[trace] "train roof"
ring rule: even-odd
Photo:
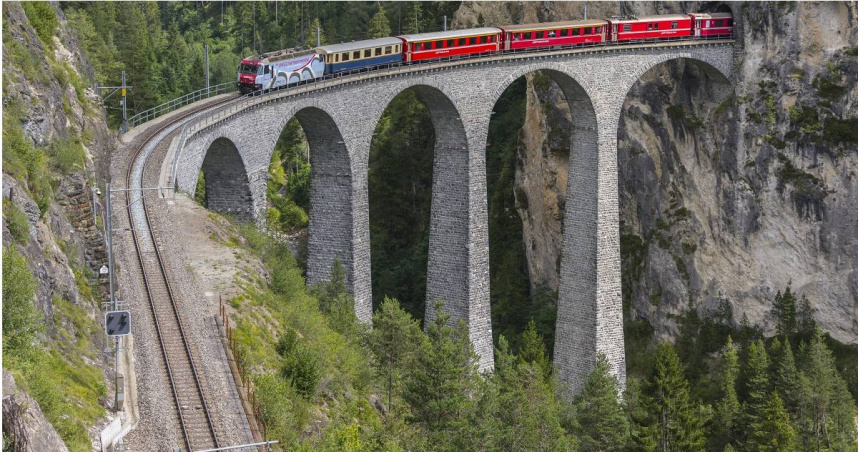
[[[705,19],[715,19],[732,18],[732,14],[727,12],[715,13],[705,13],[699,12],[701,13],[689,13],[695,17]]]
[[[541,30],[580,26],[603,26],[608,23],[604,20],[589,19],[585,20],[579,20],[561,21],[542,23],[524,24],[501,26],[504,31]]]
[[[264,53],[260,55],[248,57],[242,60],[243,61],[265,64],[280,61],[286,59],[308,55],[316,52],[312,49],[301,50],[287,49],[277,51]]]
[[[407,41],[418,41],[442,39],[476,36],[500,33],[501,29],[494,27],[485,27],[481,28],[476,28],[459,30],[455,30],[418,34],[402,35],[398,37],[404,39]]]
[[[358,41],[355,41],[347,43],[321,46],[316,48],[317,51],[324,54],[337,53],[376,47],[401,44],[402,42],[399,38],[385,37],[387,38],[382,38]]]
[[[681,14],[669,14],[667,15],[636,16],[618,18],[614,19],[614,18],[608,19],[612,23],[640,22],[663,21],[688,20],[691,18],[687,15]]]

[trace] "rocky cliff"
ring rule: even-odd
[[[20,350],[7,347],[8,325],[4,318],[4,423],[4,450],[14,443],[14,450],[62,450],[67,443],[71,450],[89,450],[105,417],[112,391],[112,357],[104,351],[109,347],[101,327],[101,302],[104,298],[104,281],[96,275],[106,260],[104,240],[93,215],[93,189],[97,180],[103,183],[110,152],[115,146],[115,136],[106,126],[100,101],[92,87],[92,71],[57,4],[23,4],[7,2],[3,4],[3,244],[4,254],[21,255],[35,283],[33,301],[38,319],[33,341]],[[4,298],[8,295],[5,285],[8,259],[4,255]],[[4,314],[11,308],[9,299],[4,299]]]
[[[646,73],[628,95],[618,133],[624,300],[630,317],[646,319],[662,337],[676,334],[675,317],[693,304],[704,315],[723,299],[730,300],[736,324],[744,317],[772,332],[774,327],[770,313],[775,294],[789,285],[810,300],[817,321],[835,338],[843,342],[858,342],[858,188],[855,177],[858,166],[858,116],[855,82],[858,72],[858,7],[853,3],[734,3],[727,5],[712,2],[580,3],[548,2],[493,4],[463,3],[453,23],[458,25],[539,22],[583,17],[585,5],[590,18],[620,14],[655,14],[731,8],[741,28],[736,35],[736,78],[728,83],[707,78],[696,62],[678,61],[664,64]],[[561,93],[546,76],[528,75],[527,111],[515,183],[529,201],[521,212],[531,285],[543,284],[556,290],[568,161],[569,111]]]

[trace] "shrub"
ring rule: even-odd
[[[283,378],[290,382],[297,392],[305,398],[310,399],[315,395],[316,389],[321,376],[321,370],[320,361],[317,355],[302,343],[299,343],[290,354],[284,358],[284,363],[281,369],[281,374]]]
[[[2,297],[3,303],[2,310],[3,342],[2,349],[7,358],[21,356],[26,356],[30,353],[36,333],[40,330],[41,318],[33,304],[36,287],[36,281],[25,259],[14,245],[4,249],[2,260],[3,267],[2,276]]]
[[[829,100],[836,101],[842,98],[845,93],[845,87],[838,85],[826,77],[817,76],[813,81],[813,85],[817,90],[820,96]]]
[[[294,351],[299,339],[297,333],[294,329],[287,328],[284,332],[280,337],[276,346],[276,350],[278,354],[284,357],[288,356]]]
[[[51,150],[54,166],[64,174],[71,173],[77,167],[84,168],[86,161],[86,153],[78,138],[74,137],[70,139],[56,140],[51,145]]]
[[[832,118],[826,121],[824,126],[823,137],[825,140],[833,144],[858,143],[858,118],[852,118],[844,120]]]
[[[813,133],[822,129],[822,125],[819,121],[818,112],[813,108],[804,106],[800,107],[792,106],[789,111],[789,116],[791,121],[795,126],[800,128],[801,132],[806,133]]]
[[[20,244],[25,244],[27,243],[30,231],[30,226],[28,216],[10,200],[3,200],[4,213],[11,236]]]
[[[48,2],[26,1],[21,3],[24,11],[29,21],[36,33],[38,37],[47,48],[53,48],[52,38],[59,24],[56,14],[51,6]]]

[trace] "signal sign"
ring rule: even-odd
[[[129,311],[108,311],[105,315],[105,330],[108,336],[123,336],[130,333],[130,315]]]

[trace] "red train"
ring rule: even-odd
[[[238,83],[243,91],[275,88],[348,71],[367,71],[393,64],[418,62],[435,59],[510,51],[608,43],[627,44],[682,38],[719,38],[733,36],[733,19],[731,13],[690,13],[652,16],[568,21],[480,28],[416,34],[322,46],[315,49],[291,53],[283,52],[246,59],[240,64]]]

